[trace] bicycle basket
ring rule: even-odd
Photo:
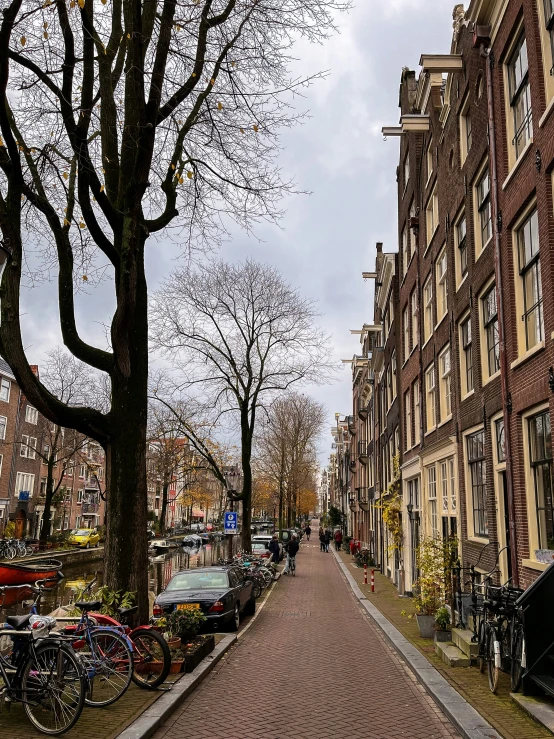
[[[32,638],[36,640],[48,636],[49,632],[56,626],[56,621],[54,618],[47,616],[32,615],[30,618],[29,623],[32,635]]]

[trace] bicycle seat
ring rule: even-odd
[[[17,630],[21,630],[27,626],[29,622],[31,614],[19,616],[8,616],[6,619],[6,623],[10,626]]]
[[[98,610],[102,605],[102,600],[97,600],[93,601],[83,602],[85,601],[76,602],[75,605],[77,608],[83,612],[88,612]]]
[[[117,611],[120,616],[130,615],[128,614],[134,613],[138,610],[138,606],[132,606],[134,607],[122,608],[118,608]]]

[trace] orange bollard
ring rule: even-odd
[[[367,573],[367,564],[364,564],[364,584],[366,585],[368,584]]]
[[[375,571],[373,568],[371,571],[371,592],[375,592]]]

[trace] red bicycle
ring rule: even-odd
[[[106,626],[116,629],[129,638],[133,648],[133,667],[132,680],[140,687],[147,689],[156,689],[166,680],[171,668],[171,653],[166,640],[153,625],[143,625],[133,629],[125,622],[129,616],[137,611],[138,606],[128,608],[118,608],[119,621],[108,615],[92,612],[87,615],[100,626]],[[87,587],[85,592],[90,591],[95,583],[94,579]],[[77,630],[76,625],[68,629]]]

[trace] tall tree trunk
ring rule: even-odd
[[[160,529],[162,536],[165,534],[166,524],[166,518],[168,499],[168,495],[169,483],[165,476],[162,489],[162,504],[160,516]]]
[[[51,504],[54,493],[53,490],[53,469],[54,461],[51,456],[48,461],[47,470],[47,476],[45,500],[39,539],[39,547],[41,550],[46,548],[47,542],[50,535],[51,523]]]
[[[241,437],[241,454],[243,481],[242,496],[242,521],[241,544],[243,551],[247,552],[251,552],[251,527],[252,513],[251,509],[252,493],[252,471],[251,466],[252,444],[252,436],[250,431],[248,415],[241,417],[242,432]]]
[[[281,478],[279,482],[279,524],[278,526],[280,539],[282,534],[283,524],[284,493],[283,486],[283,479]]]

